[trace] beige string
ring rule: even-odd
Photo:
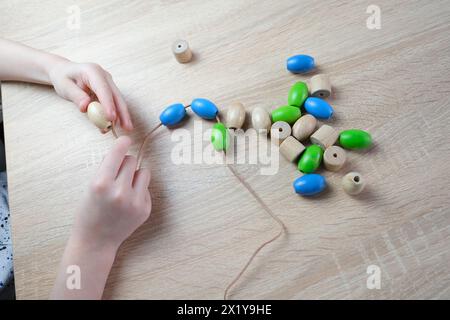
[[[263,208],[271,217],[271,218],[277,222],[280,227],[279,232],[275,236],[268,240],[264,242],[259,246],[255,250],[252,254],[247,262],[241,270],[237,275],[226,288],[224,292],[224,300],[227,300],[228,294],[231,289],[239,280],[251,264],[254,259],[261,250],[267,245],[273,242],[279,238],[287,229],[285,225],[281,219],[279,219],[257,194],[249,184],[237,173],[233,167],[226,162],[226,151],[224,151],[225,161],[226,166],[231,172]],[[218,114],[215,119],[219,123],[221,122]]]

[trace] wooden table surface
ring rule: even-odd
[[[291,74],[284,69],[287,56],[304,53],[314,56],[320,72],[329,73],[335,91],[330,103],[335,107],[335,117],[330,123],[338,129],[361,127],[372,133],[376,145],[366,152],[348,152],[348,162],[342,171],[335,173],[320,170],[328,180],[329,190],[317,198],[302,198],[293,193],[292,182],[300,174],[293,165],[281,158],[277,175],[261,175],[256,165],[235,165],[237,172],[287,225],[288,234],[262,251],[242,279],[230,293],[230,298],[293,299],[371,299],[450,298],[450,105],[450,7],[448,1],[376,1],[381,10],[381,29],[371,30],[366,26],[368,1],[116,1],[41,1],[4,1],[0,3],[1,36],[80,61],[95,61],[110,71],[129,104],[137,129],[132,137],[138,144],[146,131],[157,123],[159,113],[164,106],[177,101],[188,103],[195,97],[208,97],[224,110],[232,101],[242,101],[248,111],[259,105],[270,110],[285,103],[290,86],[296,81],[311,77]],[[168,130],[161,129],[146,150],[145,164],[152,167],[152,216],[121,248],[106,287],[104,298],[179,298],[220,299],[226,286],[242,267],[256,247],[278,231],[276,225],[252,196],[225,166],[201,164],[175,165],[170,159],[174,143]],[[58,97],[50,87],[5,82],[2,87],[17,297],[22,298],[48,298],[78,204],[102,158],[113,143],[112,135],[101,136],[94,126],[70,103]],[[367,179],[367,189],[359,197],[349,197],[340,187],[341,176],[350,171],[358,171]],[[188,39],[195,53],[195,62],[179,65],[171,54],[171,43],[178,38]],[[72,30],[65,25],[70,14],[66,10],[73,4],[80,5],[81,29]],[[381,269],[381,288],[369,290],[366,284],[370,264]],[[193,131],[192,116],[183,127]]]

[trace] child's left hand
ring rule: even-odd
[[[97,97],[99,101],[105,108],[107,119],[113,122],[118,119],[122,128],[126,130],[131,131],[133,127],[127,106],[119,90],[115,84],[110,73],[97,64],[91,63],[77,63],[64,59],[55,62],[48,72],[48,76],[58,95],[76,104],[81,112],[86,112],[88,104],[92,101],[90,94],[94,93]]]

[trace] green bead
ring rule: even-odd
[[[323,156],[323,152],[322,148],[317,145],[309,145],[303,153],[298,163],[298,168],[301,172],[306,173],[311,173],[315,171],[319,166],[322,160]]]
[[[229,143],[229,134],[227,129],[224,124],[220,123],[217,123],[213,126],[212,131],[211,138],[211,142],[215,150],[220,151],[225,151],[228,149]]]
[[[308,88],[305,82],[296,82],[291,88],[289,92],[288,99],[288,104],[293,106],[300,107],[302,106],[305,101],[308,97]]]
[[[362,149],[370,147],[372,143],[372,139],[370,134],[363,130],[355,129],[346,130],[341,132],[339,138],[339,142],[341,146],[347,149]]]
[[[282,121],[286,122],[292,125],[296,122],[296,120],[300,118],[301,114],[300,108],[293,106],[288,106],[283,106],[276,109],[272,111],[272,120],[273,122]]]

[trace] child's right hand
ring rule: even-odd
[[[76,217],[72,236],[91,247],[99,248],[100,250],[112,248],[116,250],[124,240],[130,236],[138,227],[148,219],[151,211],[151,198],[148,188],[150,180],[150,173],[148,169],[140,169],[136,171],[137,159],[133,156],[126,155],[131,143],[130,138],[123,136],[118,138],[113,148],[106,156],[93,180],[86,198],[82,205],[81,210]]]

